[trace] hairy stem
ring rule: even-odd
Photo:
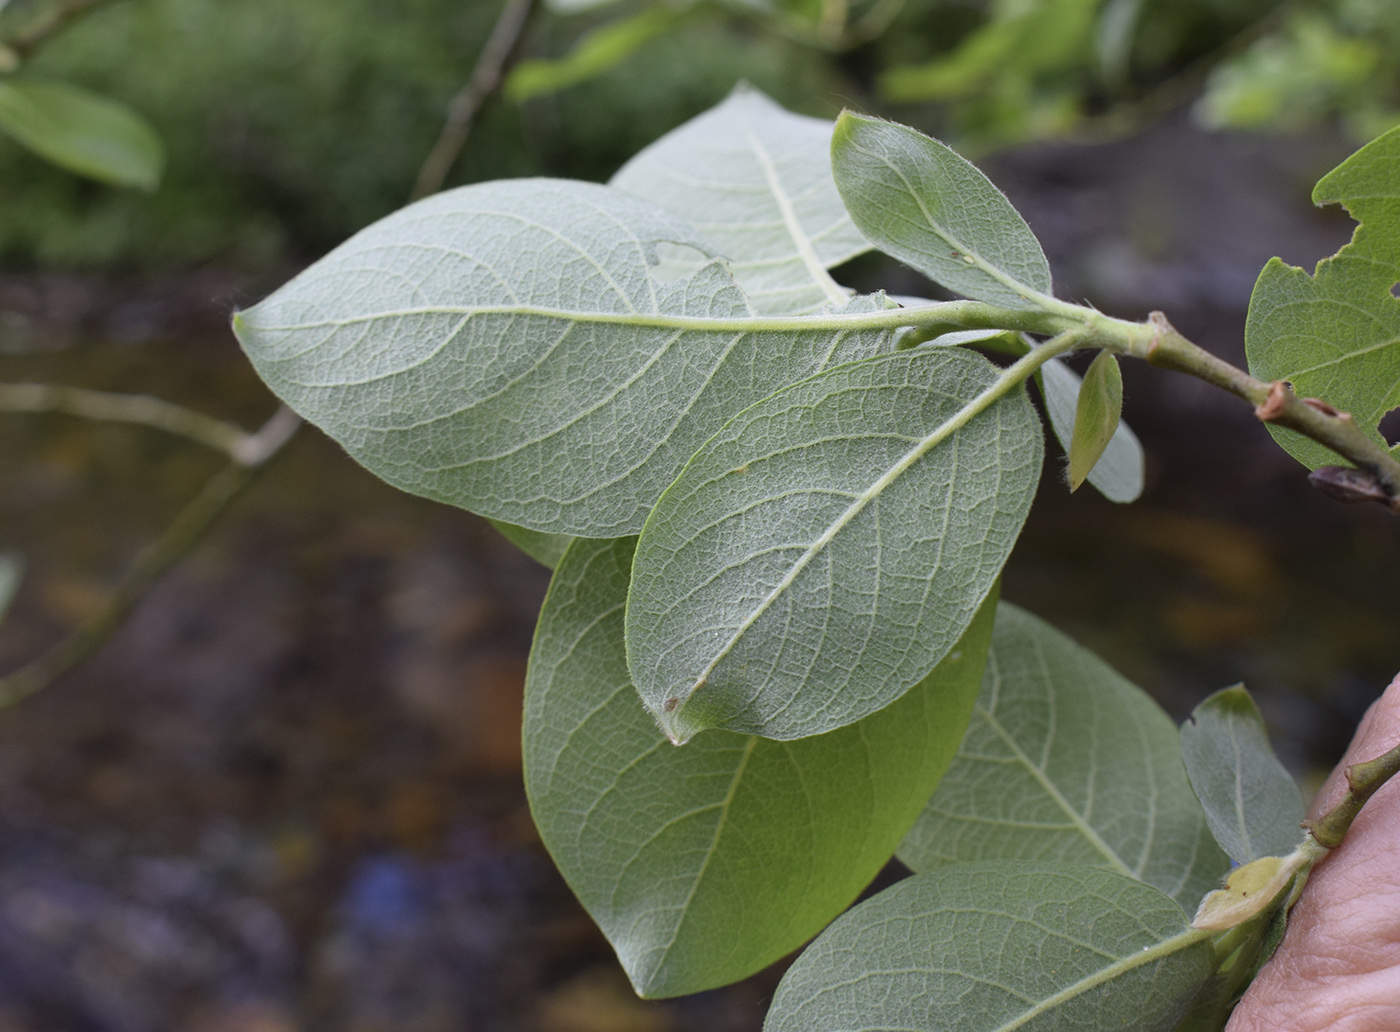
[[[535,0],[507,0],[467,82],[449,102],[447,117],[437,140],[421,167],[409,200],[416,201],[438,192],[468,139],[475,117],[484,103],[502,84],[506,68],[528,20]]]
[[[1400,770],[1400,744],[1376,759],[1348,766],[1345,773],[1349,791],[1338,804],[1324,816],[1308,824],[1309,833],[1319,844],[1330,849],[1340,844],[1357,814],[1374,793]]]
[[[1154,365],[1183,372],[1221,388],[1255,405],[1255,415],[1262,421],[1285,427],[1320,443],[1351,463],[1373,483],[1374,493],[1368,496],[1384,502],[1395,512],[1400,514],[1400,460],[1368,436],[1349,413],[1338,411],[1320,400],[1300,398],[1283,382],[1267,383],[1203,350],[1176,331],[1161,312],[1154,312],[1144,324],[1125,324],[1117,320],[1096,324],[1096,345],[1145,360]],[[1123,332],[1123,326],[1134,326],[1133,332]]]
[[[233,459],[205,483],[198,495],[190,501],[159,538],[143,551],[99,611],[70,635],[29,664],[0,679],[0,709],[7,708],[41,690],[96,651],[120,625],[124,618],[163,574],[190,551],[224,511],[282,449],[301,425],[301,420],[284,405],[255,434],[242,434],[237,446],[229,450]]]

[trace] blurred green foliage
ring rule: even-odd
[[[1338,120],[1357,140],[1367,140],[1400,123],[1400,4],[1392,0],[1340,0],[1326,5],[1296,5],[1277,30],[1265,36],[1239,56],[1216,69],[1196,109],[1199,118],[1210,127],[1279,130],[1298,130],[1323,121]]]
[[[1400,57],[1400,3],[1388,0],[714,0],[547,0],[527,31],[515,79],[483,109],[449,183],[542,173],[602,180],[642,145],[720,100],[738,79],[747,79],[791,109],[830,116],[844,103],[880,112],[929,130],[974,153],[1033,139],[1097,130],[1124,133],[1205,92],[1195,111],[1211,125],[1285,130],[1335,119],[1363,138],[1396,121]],[[44,43],[18,74],[81,86],[137,110],[155,126],[169,153],[164,179],[154,197],[114,189],[50,167],[10,139],[0,139],[0,189],[8,201],[0,227],[0,263],[8,267],[169,269],[213,260],[257,269],[312,256],[402,204],[439,130],[448,100],[466,80],[501,5],[495,0],[109,0]],[[0,42],[44,4],[60,0],[0,0]]]
[[[0,188],[7,201],[0,225],[0,262],[12,266],[170,268],[216,259],[259,269],[287,257],[311,256],[402,204],[437,133],[449,98],[466,80],[500,5],[456,0],[123,0],[100,9],[56,36],[26,65],[25,74],[70,82],[121,100],[147,116],[166,143],[169,159],[163,186],[153,198],[112,189],[54,169],[12,141],[0,140]],[[500,100],[484,109],[452,181],[539,174],[602,178],[648,141],[722,97],[742,77],[801,109],[832,92],[817,56],[764,37],[737,37],[716,23],[695,25],[685,36],[662,39],[606,78],[521,108]],[[554,28],[545,18],[536,29],[546,44]],[[0,39],[4,34],[12,9],[0,14]]]

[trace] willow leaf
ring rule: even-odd
[[[1145,458],[1141,443],[1126,423],[1120,420],[1101,456],[1088,473],[1087,481],[1109,500],[1119,503],[1128,503],[1136,500],[1142,493],[1145,477]],[[1058,360],[1052,360],[1041,366],[1040,385],[1047,415],[1057,438],[1068,455],[1070,451],[1081,388],[1081,379],[1069,366]]]
[[[818,310],[823,304],[844,302],[846,292],[834,282],[826,270],[870,249],[869,244],[849,219],[831,174],[832,122],[790,113],[757,90],[741,85],[721,104],[662,137],[631,159],[613,178],[611,184],[650,201],[691,224],[729,260],[732,273],[760,314],[790,314]]]
[[[1071,492],[1077,490],[1100,461],[1120,424],[1122,403],[1122,380],[1116,356],[1106,351],[1101,351],[1086,371],[1077,400],[1075,420],[1069,450],[1068,480]]]
[[[1288,855],[1298,843],[1304,807],[1299,787],[1271,750],[1263,720],[1249,693],[1241,685],[1216,692],[1196,707],[1187,723],[1180,728],[1181,749],[1191,784],[1200,800],[1215,839],[1235,862],[1245,864],[1263,857]]]
[[[1352,416],[1377,443],[1384,443],[1377,426],[1386,413],[1400,406],[1400,235],[1400,130],[1399,126],[1368,144],[1319,181],[1313,193],[1314,204],[1342,203],[1359,223],[1352,240],[1334,256],[1317,263],[1313,276],[1274,257],[1262,270],[1251,297],[1245,339],[1250,371],[1260,379],[1289,381],[1300,395],[1318,397]],[[1332,451],[1293,432],[1270,425],[1270,430],[1284,449],[1311,469],[1337,462]]]
[[[628,663],[642,700],[677,742],[711,726],[789,740],[844,726],[887,705],[920,680],[954,646],[998,577],[1028,511],[1040,471],[1043,445],[1033,408],[1018,382],[979,355],[957,348],[918,348],[840,366],[782,390],[738,415],[700,449],[648,518],[638,546],[627,616]]]
[[[489,520],[493,527],[503,536],[523,552],[549,569],[555,569],[568,545],[575,539],[567,535],[554,534],[537,531],[496,520]]]
[[[838,316],[759,319],[713,250],[690,227],[623,191],[579,182],[535,179],[478,184],[443,193],[409,206],[359,233],[259,304],[235,318],[235,330],[258,371],[286,403],[337,440],[363,465],[400,488],[534,530],[609,538],[639,531],[644,516],[690,455],[733,413],[832,362],[873,354],[888,340],[882,300],[858,299],[843,311],[871,313],[863,320]],[[654,269],[666,251],[682,251],[708,260],[695,274],[670,283],[659,280]]]
[[[838,189],[855,224],[875,246],[946,287],[968,297],[1017,309],[1034,309],[1051,300],[1052,286],[1048,263],[1035,236],[1004,195],[978,169],[947,146],[911,128],[845,111],[837,121],[832,144],[832,167]]]
[[[991,861],[958,865],[905,880],[851,910],[833,924],[799,958],[780,983],[763,1029],[767,1032],[1103,1032],[1113,1029],[1165,1032],[1175,1028],[1210,975],[1214,956],[1207,933],[1188,928],[1179,906],[1155,889],[1119,874],[1071,864]]]
[[[164,148],[159,136],[146,120],[125,105],[67,83],[8,78],[0,82],[0,129],[34,152],[69,171],[113,185],[153,190],[159,185],[165,161]]]
[[[526,786],[541,836],[572,888],[608,937],[639,994],[665,996],[698,991],[745,977],[802,944],[847,906],[882,866],[951,758],[976,692],[990,634],[994,604],[990,599],[954,651],[925,681],[893,705],[853,726],[789,744],[714,730],[679,749],[671,747],[639,702],[627,674],[623,643],[623,612],[634,540],[574,542],[560,564],[543,607],[527,678],[524,734]]]
[[[1175,725],[1152,699],[1094,655],[1033,615],[1004,603],[999,610],[983,685],[958,756],[899,849],[899,857],[918,873],[955,863],[993,859],[1054,860],[1101,868],[1143,881],[1170,895],[1188,912],[1228,869],[1228,861],[1215,845],[1182,763]]]

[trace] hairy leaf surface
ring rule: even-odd
[[[1166,893],[1190,912],[1228,869],[1228,861],[1215,845],[1182,764],[1176,727],[1152,699],[1085,649],[1026,611],[1003,603],[999,611],[983,685],[958,756],[899,849],[900,859],[919,873],[957,862],[992,859],[1055,860],[1096,867],[1139,879]]]
[[[959,865],[907,879],[854,908],[828,928],[798,959],[781,981],[764,1026],[766,1032],[1084,1032],[1131,1028],[1135,1032],[1168,1032],[1176,1026],[1211,973],[1213,955],[1207,934],[1187,928],[1181,908],[1155,889],[1119,874],[1071,864],[990,861]]]
[[[756,89],[740,86],[723,103],[666,135],[633,157],[612,179],[612,185],[650,201],[691,224],[731,262],[731,271],[759,314],[790,314],[817,310],[825,303],[843,303],[847,293],[834,282],[826,270],[870,249],[869,244],[850,220],[831,175],[832,122],[790,113]]]
[[[649,997],[694,992],[744,977],[799,946],[842,910],[884,864],[956,749],[982,671],[995,603],[990,599],[954,651],[925,681],[893,705],[851,727],[789,744],[713,730],[682,748],[672,747],[640,704],[628,677],[623,647],[623,612],[634,540],[579,540],[560,563],[543,608],[527,679],[524,743],[526,784],[540,834],[570,885],[609,938],[638,992]]]
[[[846,112],[837,121],[832,146],[832,168],[840,194],[855,224],[875,246],[946,287],[973,299],[1020,309],[1039,308],[1052,292],[1049,265],[1034,234],[1002,193],[977,168],[945,145],[905,126]]]
[[[235,318],[235,330],[260,374],[291,407],[339,441],[359,462],[402,489],[536,530],[603,538],[636,532],[653,503],[690,455],[734,412],[827,364],[872,354],[888,339],[884,331],[851,332],[828,318],[820,330],[801,319],[766,321],[764,330],[750,329],[753,312],[721,262],[709,262],[688,278],[662,283],[652,271],[667,248],[708,259],[713,251],[690,228],[646,202],[609,187],[563,180],[514,180],[463,187],[413,204],[362,231],[258,305]],[[845,311],[874,311],[884,301],[855,299]]]
[[[7,78],[0,82],[0,129],[33,151],[66,170],[114,185],[154,190],[160,182],[164,164],[164,148],[158,135],[142,117],[123,104],[66,83]]]
[[[1384,414],[1400,406],[1400,191],[1400,130],[1399,126],[1364,147],[1319,181],[1313,193],[1314,204],[1342,203],[1359,223],[1352,240],[1333,257],[1318,262],[1313,276],[1274,257],[1263,269],[1251,297],[1246,331],[1246,349],[1251,373],[1262,379],[1290,381],[1299,395],[1317,397],[1350,414],[1379,443],[1384,443],[1377,428]],[[1294,432],[1270,425],[1269,430],[1290,454],[1312,469],[1337,462],[1332,451]]]
[[[1264,723],[1255,703],[1242,685],[1218,691],[1197,706],[1180,731],[1182,753],[1190,782],[1200,800],[1215,839],[1232,859],[1242,864],[1264,857],[1287,855],[1299,844],[1304,807],[1298,786],[1270,748]]]
[[[953,646],[994,584],[1026,517],[1041,467],[1042,439],[1032,405],[1020,386],[968,421],[968,404],[989,392],[999,373],[984,357],[956,348],[919,348],[839,366],[779,392],[738,415],[700,449],[648,519],[638,546],[627,616],[628,660],[642,700],[677,742],[711,726],[787,740],[839,728],[885,706],[921,679]]]

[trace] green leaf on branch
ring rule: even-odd
[[[996,580],[1026,517],[1041,469],[1042,439],[1033,407],[1019,384],[1012,385],[982,356],[957,348],[918,348],[842,365],[782,390],[738,415],[700,449],[649,515],[638,546],[627,616],[628,664],[643,700],[669,735],[679,743],[712,726],[785,740],[847,725],[889,704],[921,679],[954,646]]]
[[[527,675],[524,740],[526,785],[540,834],[571,887],[609,938],[638,993],[648,997],[695,992],[743,978],[801,945],[848,905],[883,865],[955,751],[982,673],[995,603],[989,599],[954,651],[932,674],[895,704],[850,727],[790,744],[714,731],[677,750],[668,743],[639,701],[628,677],[623,644],[623,612],[634,541],[577,540],[561,562],[543,608]]]
[[[1282,856],[1291,852],[1300,840],[1304,806],[1298,786],[1270,748],[1264,723],[1255,703],[1242,685],[1218,691],[1199,705],[1181,729],[1181,750],[1193,789],[1201,801],[1214,838],[1232,859],[1242,864],[1264,857]]]
[[[1068,478],[1071,493],[1079,488],[1097,465],[1120,424],[1123,392],[1121,373],[1115,355],[1102,350],[1088,367],[1079,392],[1069,452]]]
[[[1096,16],[1104,0],[1038,0],[1034,3],[1004,3],[992,5],[992,20],[968,36],[949,53],[923,65],[894,67],[880,75],[879,88],[884,97],[895,102],[920,102],[1002,91],[1026,94],[1034,92],[1035,79],[1041,74],[1084,65],[1093,38]]]
[[[760,314],[796,314],[844,300],[845,294],[826,271],[870,249],[869,244],[850,220],[830,173],[832,122],[790,113],[753,88],[740,86],[721,104],[666,135],[633,157],[613,178],[610,184],[646,199],[691,224],[728,259],[735,278]]]
[[[122,104],[67,83],[8,78],[0,82],[0,129],[34,152],[66,170],[113,185],[153,190],[159,185],[164,165],[164,148],[156,132],[141,116]]]
[[[568,55],[558,60],[533,59],[520,61],[507,77],[503,91],[508,98],[519,103],[582,83],[603,74],[619,64],[653,39],[679,25],[685,13],[665,5],[657,5],[589,32],[582,37]]]
[[[360,232],[254,308],[235,316],[235,331],[261,376],[292,408],[336,439],[364,466],[400,488],[534,530],[601,538],[637,532],[656,499],[692,453],[736,411],[829,364],[864,357],[888,347],[890,330],[854,329],[836,317],[773,319],[760,323],[725,267],[693,229],[638,198],[605,186],[561,180],[526,179],[465,186],[416,203]],[[663,283],[654,272],[661,258],[678,253],[708,260],[691,276]],[[854,299],[840,314],[879,313],[887,303],[878,297]]]
[[[550,569],[556,568],[564,552],[574,538],[568,535],[545,533],[518,526],[493,519],[489,521],[494,528],[524,553]]]
[[[954,1032],[1132,1029],[1136,1032],[1170,1032],[1185,1015],[1212,971],[1213,953],[1207,933],[1187,928],[1181,908],[1156,889],[1119,874],[1073,864],[992,861],[954,866],[900,882],[842,916],[801,955],[780,983],[764,1026],[765,1032]]]
[[[1087,474],[1087,480],[1109,500],[1120,503],[1131,503],[1140,496],[1144,486],[1145,460],[1142,445],[1129,427],[1120,420],[1099,457]],[[1040,384],[1047,414],[1053,430],[1068,454],[1073,454],[1073,440],[1082,387],[1080,378],[1066,363],[1052,359],[1040,368]]]
[[[1385,444],[1377,428],[1384,415],[1400,406],[1400,229],[1400,130],[1399,126],[1359,150],[1320,181],[1313,192],[1314,204],[1342,203],[1359,224],[1351,241],[1334,256],[1318,262],[1313,276],[1274,257],[1263,269],[1251,297],[1245,340],[1251,374],[1265,381],[1289,381],[1300,396],[1320,398],[1337,409],[1349,413],[1378,444]],[[1311,469],[1334,463],[1337,457],[1322,445],[1272,424],[1269,429],[1283,448]]]
[[[1000,607],[981,692],[957,757],[898,851],[899,858],[917,872],[932,871],[952,863],[996,859],[1055,860],[1096,867],[1143,881],[1168,894],[1189,912],[1226,871],[1229,863],[1216,846],[1182,765],[1176,728],[1164,711],[1147,695],[1091,653],[1033,615],[1005,603]]]
[[[832,146],[832,168],[839,191],[855,224],[875,246],[947,288],[971,298],[1017,309],[1035,309],[1051,298],[1052,286],[1048,263],[1034,234],[1002,193],[979,170],[947,146],[908,127],[844,111],[837,121]]]

